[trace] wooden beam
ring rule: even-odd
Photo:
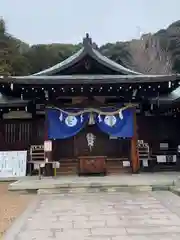
[[[44,151],[44,158],[46,159],[44,159],[46,163],[45,164],[45,175],[48,176],[53,176],[53,171],[52,164],[49,163],[49,164],[46,162],[51,162],[53,161],[52,156],[53,152],[51,151],[47,151],[49,152]],[[47,113],[45,109],[45,116],[44,131],[44,142],[48,140],[48,124]],[[53,142],[52,143],[53,145]]]
[[[131,140],[131,156],[132,172],[134,173],[138,173],[140,168],[139,156],[138,151],[138,147],[137,149],[138,144],[137,127],[136,110],[134,107],[133,112],[133,122],[134,130],[134,134]]]

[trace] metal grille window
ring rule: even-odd
[[[32,131],[32,123],[30,122],[22,122],[16,121],[12,122],[10,121],[5,123],[5,132],[4,137],[5,135],[5,142],[8,143],[25,142],[29,142],[31,141]]]
[[[16,142],[16,124],[14,123],[6,123],[5,126],[5,142],[8,143],[12,143]]]

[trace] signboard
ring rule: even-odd
[[[60,168],[60,162],[54,162],[53,164],[53,168]]]
[[[144,159],[143,161],[142,159],[142,163],[143,167],[148,167],[148,160]]]
[[[26,176],[27,155],[27,151],[6,151],[4,152],[0,152],[0,178],[6,178],[17,177],[21,177]]]
[[[111,140],[115,140],[119,138],[114,136],[113,136],[109,136],[110,141]]]
[[[160,150],[168,150],[169,146],[169,144],[167,143],[160,143]]]
[[[51,152],[52,150],[52,141],[50,140],[46,140],[48,141],[44,141],[44,152]]]
[[[123,161],[123,167],[130,167],[130,162],[128,161]]]

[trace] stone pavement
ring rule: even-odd
[[[96,193],[47,195],[37,196],[37,199],[21,217],[19,220],[17,220],[4,238],[4,240],[49,240],[64,239],[69,240],[73,239],[84,240],[167,240],[180,240],[180,198],[169,192],[153,192],[131,193],[124,192],[122,193],[104,193]]]
[[[15,191],[28,190],[44,190],[55,193],[55,192],[60,194],[61,190],[68,192],[72,189],[79,188],[83,188],[85,191],[89,189],[97,187],[100,190],[104,190],[101,188],[122,188],[133,187],[133,190],[135,187],[148,186],[154,189],[171,186],[175,185],[179,180],[179,172],[170,172],[166,173],[151,173],[131,174],[127,174],[115,175],[99,177],[100,176],[94,177],[64,176],[56,177],[57,178],[50,177],[46,177],[39,180],[35,177],[30,177],[22,178],[21,180],[14,182],[9,185],[9,190]]]

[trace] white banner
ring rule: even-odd
[[[130,162],[128,161],[123,161],[123,167],[130,167]]]
[[[143,167],[148,167],[148,160],[144,160],[146,159],[142,160]]]
[[[6,151],[4,152],[0,152],[0,178],[2,178],[21,177],[26,176],[27,155],[27,151]]]
[[[50,140],[46,141],[44,141],[44,151],[47,152],[51,152],[52,150],[52,141]]]

